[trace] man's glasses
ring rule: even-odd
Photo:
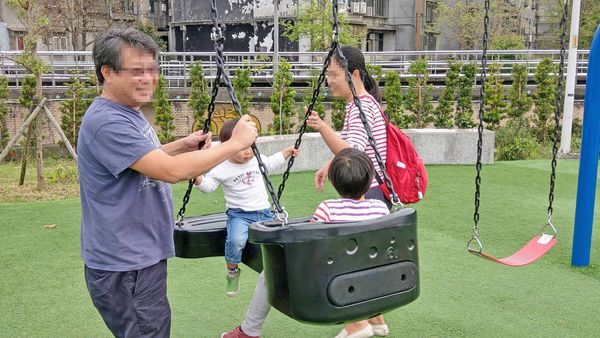
[[[151,67],[146,67],[148,68],[140,67],[123,67],[118,71],[121,72],[128,72],[131,76],[136,77],[140,77],[146,74],[154,75],[158,75],[159,70],[158,66],[155,66]]]

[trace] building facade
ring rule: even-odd
[[[37,5],[42,7],[50,22],[49,29],[38,43],[38,50],[59,51],[90,50],[95,34],[114,26],[131,26],[139,23],[150,24],[156,28],[157,34],[167,41],[169,23],[168,0],[38,0]],[[23,50],[23,37],[26,33],[25,27],[5,1],[0,0],[0,50]]]

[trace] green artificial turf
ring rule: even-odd
[[[584,269],[571,267],[570,261],[578,166],[578,161],[559,161],[553,219],[559,230],[558,244],[541,260],[528,266],[513,269],[486,261],[466,253],[466,243],[471,235],[473,224],[474,170],[472,166],[428,166],[429,186],[425,200],[418,204],[421,295],[416,301],[385,316],[393,337],[492,337],[576,337],[597,336],[600,331],[600,271],[594,266]],[[80,209],[78,198],[41,202],[0,204],[0,337],[110,337],[109,332],[91,303],[84,283],[82,262],[79,256],[79,231]],[[483,168],[480,234],[487,250],[497,256],[508,255],[529,240],[546,223],[550,161],[497,162]],[[232,328],[241,322],[253,292],[257,274],[244,267],[240,296],[228,299],[224,294],[225,280],[224,260],[220,258],[190,260],[175,258],[169,261],[168,291],[173,314],[172,337],[218,337],[221,332]],[[293,217],[309,215],[321,200],[336,196],[330,186],[324,193],[316,193],[312,184],[313,172],[291,174],[282,202]],[[272,309],[265,326],[263,337],[333,337],[342,327],[301,324]],[[186,213],[190,215],[224,210],[222,193],[204,194],[194,191]],[[600,261],[600,239],[595,239],[592,250],[591,264]],[[175,185],[175,207],[179,208],[186,183]],[[45,224],[58,224],[54,229],[44,229]],[[280,175],[273,178],[278,185]]]

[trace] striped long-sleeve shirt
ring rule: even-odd
[[[313,214],[313,221],[318,222],[356,222],[381,217],[389,214],[389,211],[385,203],[379,200],[369,199],[363,200],[341,199],[326,200],[320,203],[320,204]]]
[[[361,120],[358,107],[352,102],[346,105],[346,112],[341,137],[345,140],[353,147],[366,153],[372,161],[377,175],[382,178],[381,170],[376,160],[374,151],[368,141],[367,134]],[[359,97],[363,111],[367,118],[367,122],[377,145],[377,149],[384,163],[385,163],[387,155],[387,144],[386,123],[383,115],[383,111],[377,101],[370,94],[366,94]],[[371,188],[379,185],[375,177],[374,177]]]

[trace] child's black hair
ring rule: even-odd
[[[371,160],[365,153],[354,148],[345,148],[338,153],[332,161],[328,173],[329,179],[334,187],[341,197],[357,200],[361,198],[369,189],[373,179],[375,170]]]
[[[239,120],[239,118],[235,118],[225,122],[221,128],[220,132],[219,133],[219,139],[221,142],[225,142],[229,140],[231,138],[233,130],[234,130],[235,126]]]

